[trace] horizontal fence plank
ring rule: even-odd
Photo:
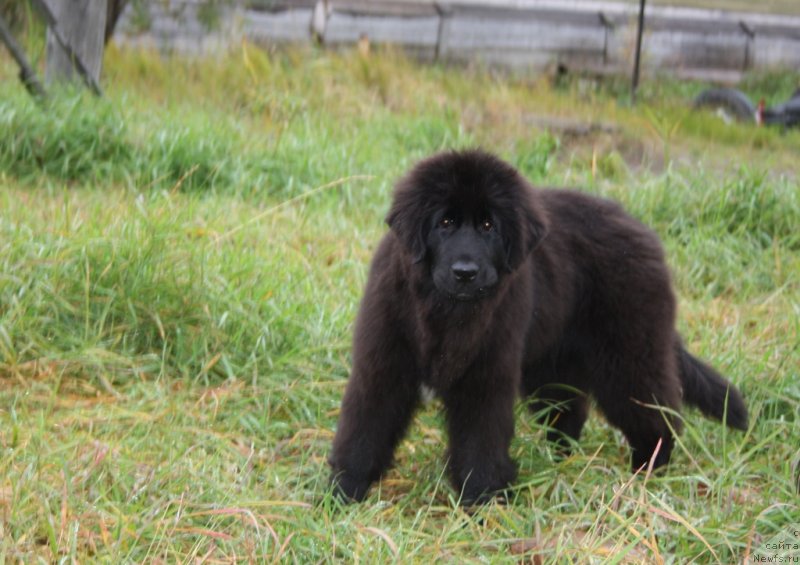
[[[326,43],[354,43],[363,35],[368,36],[372,42],[387,43],[418,47],[435,47],[439,28],[439,16],[428,16],[393,18],[369,15],[360,15],[337,12],[332,13],[326,26],[324,38]]]
[[[244,23],[244,35],[254,41],[259,42],[281,41],[298,42],[307,41],[310,36],[311,22],[313,9],[296,9],[272,12],[252,10],[248,10]]]

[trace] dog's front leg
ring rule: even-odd
[[[391,462],[394,450],[406,430],[419,399],[419,385],[418,372],[411,353],[400,340],[388,341],[386,333],[377,332],[360,336],[360,345],[354,353],[354,366],[343,400],[338,424],[329,461],[333,471],[331,481],[336,495],[347,500],[359,501],[364,498],[372,482],[378,479]]]
[[[516,476],[516,466],[509,456],[509,447],[514,431],[514,417],[513,410],[517,387],[516,368],[511,362],[506,366],[498,365],[499,355],[480,356],[464,377],[454,384],[443,396],[446,409],[449,435],[449,468],[454,487],[461,492],[461,503],[467,505],[486,502],[509,487]]]

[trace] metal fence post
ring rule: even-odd
[[[613,29],[614,25],[612,21],[608,19],[604,12],[600,11],[598,15],[600,22],[604,29],[603,56],[603,66],[605,67],[608,62],[608,42],[609,32]]]
[[[449,11],[439,2],[434,2],[433,6],[439,17],[439,22],[437,30],[437,34],[434,57],[434,61],[439,61],[442,54],[442,46],[444,38],[447,19],[449,16]]]
[[[739,21],[739,27],[746,36],[745,49],[745,53],[743,65],[743,70],[748,70],[752,64],[751,45],[755,37],[755,30],[743,21]]]
[[[636,93],[638,88],[640,73],[640,65],[641,47],[644,24],[644,15],[646,0],[640,0],[637,32],[637,36],[633,74],[631,92],[631,102],[635,104],[636,98]]]

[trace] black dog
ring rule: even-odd
[[[507,451],[514,431],[513,408],[516,394],[534,395],[533,410],[556,404],[549,414],[550,438],[566,448],[565,436],[578,439],[588,411],[588,394],[592,395],[610,423],[622,429],[632,449],[632,468],[648,463],[661,439],[655,466],[667,464],[680,421],[675,415],[684,401],[740,430],[747,428],[747,411],[739,391],[717,373],[685,350],[675,329],[676,303],[659,238],[615,203],[571,190],[535,190],[508,164],[482,151],[444,152],[421,162],[399,182],[387,221],[391,227],[375,254],[355,329],[352,373],[346,389],[330,461],[337,495],[360,501],[388,465],[418,403],[420,386],[428,385],[444,400],[449,434],[449,469],[464,503],[482,502],[510,485],[517,471]]]

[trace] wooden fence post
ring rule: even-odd
[[[321,45],[324,44],[325,36],[325,30],[330,13],[330,8],[328,0],[318,0],[312,11],[312,16],[310,24],[310,31],[312,39],[317,43]]]
[[[435,10],[438,14],[439,20],[437,28],[437,32],[436,43],[434,53],[434,60],[438,62],[442,56],[443,43],[446,39],[447,25],[447,21],[450,15],[450,11],[449,7],[441,5],[437,0],[433,5]]]
[[[608,52],[609,32],[614,29],[614,24],[601,10],[598,14],[600,22],[603,27],[604,31],[603,52],[603,65],[605,69],[608,63]]]
[[[80,59],[94,82],[98,83],[102,64],[107,6],[106,0],[47,0],[56,22],[60,34]],[[46,48],[46,60],[45,77],[48,82],[64,82],[76,79],[75,65],[72,59],[60,45],[52,30],[48,26]]]

